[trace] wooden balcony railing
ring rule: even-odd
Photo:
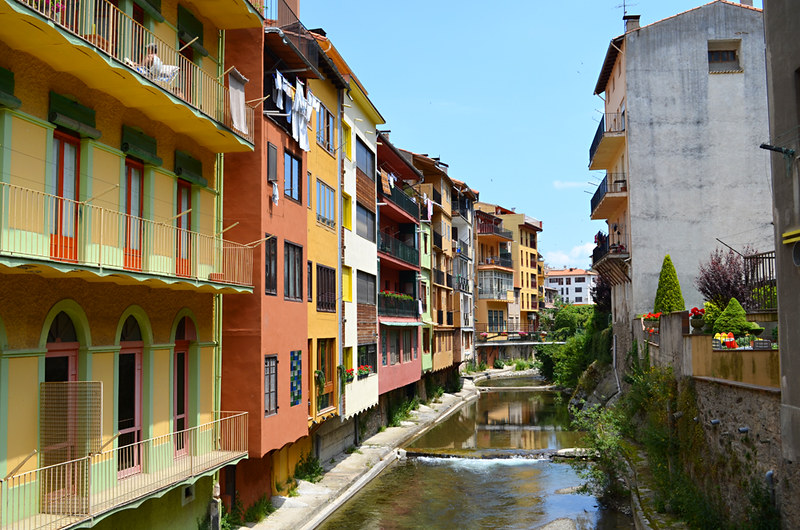
[[[249,287],[253,286],[253,247],[224,240],[215,236],[181,229],[166,222],[158,222],[128,215],[120,212],[0,182],[0,254],[63,263],[73,263],[102,270],[109,269]]]
[[[155,35],[107,0],[14,0],[53,22],[57,27],[70,33],[95,47],[102,54],[129,68],[201,112],[210,118],[224,125],[249,142],[253,142],[254,109],[245,104],[243,120],[235,123],[232,115],[229,91],[219,80],[202,69],[165,41]],[[161,64],[145,65],[144,61],[149,47],[154,47]]]
[[[70,461],[15,474],[0,480],[0,519],[2,530],[57,529],[74,525],[116,508],[144,499],[149,495],[246,457],[248,452],[247,412],[217,412],[215,420],[186,430],[103,451]]]

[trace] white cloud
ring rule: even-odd
[[[565,181],[557,180],[553,182],[553,187],[558,190],[578,188],[583,187],[587,182]]]
[[[595,246],[594,243],[586,243],[574,247],[567,252],[560,250],[549,251],[544,253],[545,260],[549,266],[556,268],[560,268],[572,266],[582,268],[587,267],[593,250]]]

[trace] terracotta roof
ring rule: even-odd
[[[568,268],[564,269],[552,269],[546,272],[545,277],[557,276],[568,276],[591,275],[597,275],[597,273],[595,272],[577,268]]]

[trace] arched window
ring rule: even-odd
[[[77,358],[79,346],[76,329],[70,317],[63,311],[58,313],[52,322],[48,331],[47,342],[47,352],[45,360],[45,382],[64,382],[77,380]]]
[[[141,455],[142,425],[142,356],[143,346],[141,329],[137,320],[131,315],[124,322],[120,337],[120,348],[118,368],[118,398],[117,402],[118,440],[119,455],[118,460],[118,470],[120,477],[141,472]]]

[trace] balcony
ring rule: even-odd
[[[441,233],[435,230],[432,231],[433,235],[433,246],[441,250],[443,250],[443,237]]]
[[[478,298],[481,299],[497,301],[504,302],[509,302],[508,293],[511,289],[508,290],[504,289],[479,289]]]
[[[455,275],[455,288],[461,292],[472,293],[470,278],[468,276],[460,275]]]
[[[775,251],[761,253],[744,256],[745,282],[749,292],[748,298],[743,303],[748,313],[777,313],[777,305],[776,273],[775,264]]]
[[[445,285],[448,287],[453,288],[453,277],[450,273],[446,273],[445,276]]]
[[[486,341],[495,338],[501,338],[506,337],[514,339],[519,338],[526,338],[534,334],[535,330],[535,324],[527,322],[511,321],[499,321],[487,323],[476,323],[475,328],[479,341]]]
[[[390,235],[383,232],[379,232],[378,237],[378,251],[384,253],[416,267],[419,267],[419,251],[412,246]]]
[[[204,291],[248,292],[252,291],[253,247],[227,241],[215,236],[180,229],[167,222],[157,222],[128,215],[115,211],[0,182],[0,253],[5,264],[25,269],[36,269],[47,274],[60,270],[69,274],[77,268],[84,268],[107,280],[119,281],[119,277],[135,278],[149,284],[157,280],[169,284],[191,284]],[[39,260],[48,267],[37,266],[32,260]],[[92,279],[77,271],[78,275],[87,280]]]
[[[44,528],[57,529],[82,523],[110,511],[145,500],[149,496],[248,457],[247,413],[218,412],[216,420],[186,430],[99,452],[70,461],[19,473],[0,481],[0,514],[4,528]]]
[[[599,185],[591,200],[591,219],[595,220],[608,219],[627,201],[627,184],[626,175],[623,173],[616,174],[612,173],[607,175]]]
[[[604,273],[612,285],[618,285],[630,282],[628,260],[629,262],[630,255],[625,245],[617,243],[610,244],[608,236],[599,232],[596,236],[597,245],[593,251],[592,258],[592,267],[603,275]]]
[[[513,268],[513,261],[510,254],[502,254],[499,256],[484,256],[479,262],[479,266],[498,266],[506,268]]]
[[[149,31],[106,0],[14,0],[3,4],[4,23],[0,27],[0,38],[13,49],[30,54],[56,70],[74,75],[89,87],[116,98],[126,107],[137,110],[214,152],[249,151],[253,149],[254,109],[246,105],[238,112],[232,112],[229,91],[219,80],[183,56],[173,47],[174,41],[167,42]],[[163,65],[158,71],[141,65],[149,45],[154,45]],[[228,7],[231,1],[218,2]],[[235,2],[239,6],[250,5],[243,2]]]
[[[433,283],[442,286],[446,286],[446,280],[444,271],[434,268],[432,272],[433,272]]]
[[[400,295],[389,293],[380,292],[378,295],[378,315],[381,316],[418,318],[419,314],[419,304],[417,300],[404,298]]]
[[[381,186],[379,184],[378,189],[381,196],[385,198],[403,210],[416,220],[419,221],[420,217],[420,211],[419,204],[397,186],[391,188],[391,194],[385,194]]]
[[[505,229],[497,225],[492,223],[478,222],[477,226],[478,230],[477,229],[478,236],[489,236],[493,239],[502,239],[510,241],[513,240],[513,231]]]
[[[438,190],[434,187],[432,187],[432,198],[434,202],[438,205],[442,206],[442,196],[439,190]]]
[[[452,213],[457,214],[464,218],[468,223],[472,223],[472,210],[468,201],[460,200],[453,200],[452,203]]]
[[[452,311],[447,311],[446,314],[446,325],[451,326],[453,326],[454,322],[454,312]]]
[[[601,119],[589,150],[589,158],[590,160],[589,169],[593,170],[600,169],[609,169],[615,159],[618,152],[623,145],[625,140],[626,120],[625,113],[608,113]]]

